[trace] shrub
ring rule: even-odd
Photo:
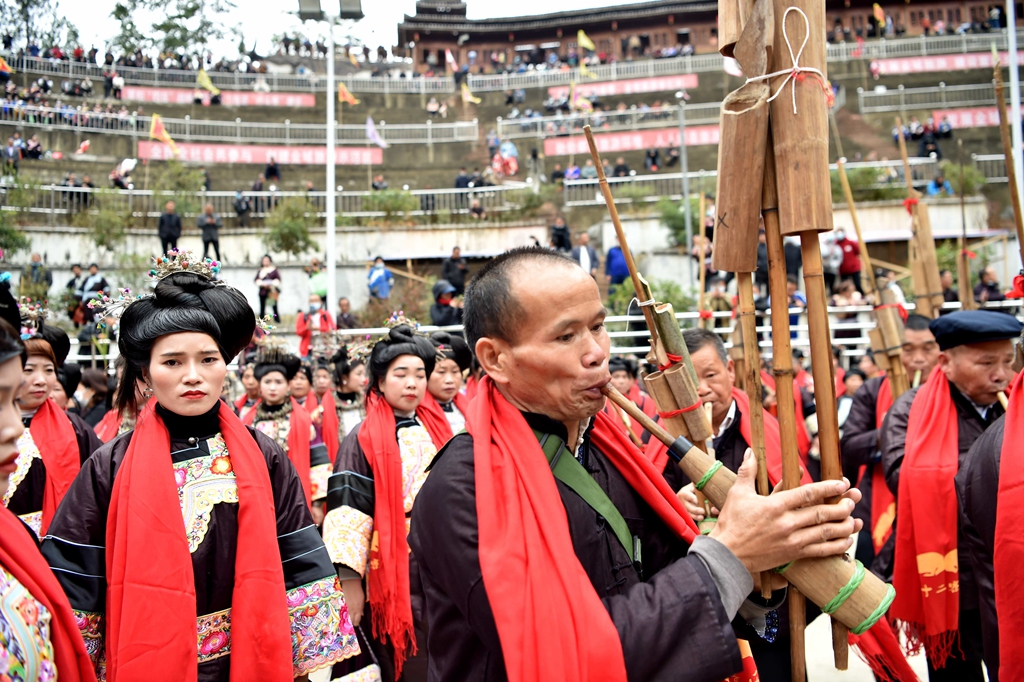
[[[26,234],[16,227],[16,220],[8,211],[0,210],[0,249],[3,253],[3,258],[8,259],[20,251],[28,251],[31,247],[31,241]]]
[[[178,214],[184,216],[197,214],[201,212],[202,195],[195,190],[203,187],[203,180],[201,172],[197,169],[190,168],[175,159],[166,162],[162,171],[155,179],[152,188],[156,193],[157,206],[160,210],[167,201],[174,201]]]
[[[660,303],[672,303],[675,312],[685,312],[695,310],[697,305],[697,300],[692,291],[689,293],[685,292],[680,284],[669,280],[657,280],[650,283],[654,298]],[[626,315],[632,300],[636,295],[631,279],[627,278],[608,298],[608,308],[612,315]]]
[[[420,209],[419,198],[406,191],[391,189],[371,192],[363,201],[363,211],[383,212],[385,221],[389,221],[393,218],[399,216],[404,217],[408,212]]]
[[[269,252],[283,253],[296,257],[319,248],[318,243],[310,236],[309,229],[316,213],[316,208],[303,197],[289,197],[279,202],[267,215],[265,220],[266,232],[263,238],[264,244]]]
[[[963,175],[963,196],[971,196],[980,193],[981,187],[985,185],[987,180],[982,172],[972,164],[964,164],[962,169]],[[944,176],[952,185],[954,192],[958,197],[961,193],[961,168],[959,164],[951,160],[942,160],[939,165]]]
[[[677,202],[667,198],[663,198],[656,203],[656,210],[660,213],[661,222],[669,229],[674,246],[688,247],[686,239],[686,217],[682,202]],[[700,222],[700,202],[698,197],[691,197],[690,202],[691,234],[699,234],[698,229]]]

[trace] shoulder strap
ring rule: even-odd
[[[631,561],[635,561],[632,536],[624,519],[606,493],[568,450],[562,440],[555,435],[534,432],[556,478],[561,481],[580,496],[588,505],[604,518],[627,553]]]

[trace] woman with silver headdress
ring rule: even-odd
[[[53,520],[42,549],[69,596],[99,678],[213,681],[304,678],[308,673],[359,653],[335,571],[310,515],[300,479],[279,445],[241,422],[219,398],[227,366],[252,338],[256,320],[242,292],[213,280],[217,268],[179,253],[158,260],[155,292],[127,304],[121,317],[119,347],[127,362],[114,406],[124,412],[136,409],[136,380],[141,380],[150,399],[139,415],[135,429],[102,446],[83,466]]]

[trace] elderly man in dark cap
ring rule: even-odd
[[[924,386],[908,391],[895,401],[883,424],[881,442],[882,464],[888,486],[897,498],[894,560],[888,569],[884,547],[873,567],[876,572],[891,572],[897,595],[890,612],[901,623],[913,642],[925,646],[930,680],[982,681],[983,640],[977,582],[969,564],[958,562],[958,548],[965,546],[953,479],[965,464],[971,445],[1005,412],[999,400],[1013,376],[1014,340],[1024,327],[1014,317],[989,311],[959,311],[932,321],[929,326],[940,349],[938,362]]]

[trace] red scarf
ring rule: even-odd
[[[154,682],[194,682],[197,678],[196,599],[192,562],[181,523],[181,510],[172,472],[169,433],[151,401],[143,411],[113,485],[107,523],[106,566],[108,579],[106,641],[108,682],[145,679]],[[231,680],[238,682],[257,679],[292,680],[293,674],[290,626],[277,534],[273,492],[266,461],[254,438],[225,404],[219,406],[220,429],[228,450],[238,489],[238,530],[231,621]]]
[[[653,420],[657,421],[657,406],[650,397],[642,392],[638,384],[634,383],[627,396],[642,412]],[[625,420],[629,420],[629,427],[637,438],[642,438],[645,430],[641,424],[628,415],[623,416],[623,412],[608,400],[603,411],[616,423],[626,429]]]
[[[1024,643],[1020,640],[1024,621],[1024,603],[1021,599],[1024,577],[1020,567],[1024,564],[1024,540],[1021,536],[1024,510],[1024,460],[1017,449],[1024,439],[1024,381],[1020,373],[1009,389],[1009,402],[1004,424],[1003,442],[1001,452],[994,550],[995,596],[999,628],[999,646],[1000,668],[1005,671],[1020,670],[1024,659]]]
[[[802,382],[794,378],[794,405],[796,422],[797,446],[805,469],[811,445],[811,438],[806,423],[800,386]],[[762,379],[762,384],[767,386],[776,391],[775,379],[763,369],[760,374]],[[805,370],[800,371],[807,377],[811,377]]]
[[[312,415],[319,405],[314,391],[310,390],[306,397],[305,403],[298,403],[297,399],[295,402],[297,405],[305,410],[308,415]]]
[[[385,642],[390,638],[395,650],[396,678],[400,677],[404,662],[408,656],[416,653],[410,593],[409,548],[406,530],[401,452],[396,438],[396,422],[394,410],[377,391],[371,391],[366,398],[367,414],[359,429],[358,442],[374,474],[375,507],[374,512],[374,532],[376,539],[371,548],[369,582],[370,603],[372,608],[374,636]],[[426,429],[438,451],[444,446],[452,432],[439,407],[435,411],[421,404],[416,411],[416,416]],[[427,391],[424,400],[432,399]]]
[[[249,398],[247,394],[243,394],[234,404],[236,414],[239,418],[244,420],[249,414],[253,412],[260,401],[258,400],[251,406],[247,410],[245,406]]]
[[[846,387],[844,382],[845,376],[845,370],[841,367],[835,367],[835,374],[836,396],[837,399],[846,393]]]
[[[781,440],[778,422],[771,414],[763,410],[765,437],[766,460],[770,483],[774,487],[782,478],[782,465]],[[752,429],[751,425],[749,399],[745,392],[733,387],[732,395],[740,415],[740,434],[749,446],[752,442]],[[652,438],[646,449],[646,453],[658,471],[664,471],[668,461],[668,454],[667,447],[656,439]],[[801,485],[812,483],[805,464],[801,466],[802,479]]]
[[[919,678],[909,664],[900,646],[899,641],[889,623],[887,617],[883,617],[871,628],[861,635],[848,634],[848,643],[855,647],[855,651],[861,659],[865,661],[877,678],[885,682],[918,682]]]
[[[119,411],[111,409],[104,416],[94,429],[96,435],[102,443],[107,443],[118,435],[122,421],[121,415]]]
[[[583,568],[575,556],[566,513],[545,456],[522,414],[498,392],[492,381],[484,379],[466,422],[474,441],[475,475],[481,573],[503,649],[508,681],[525,682],[546,679],[574,682],[619,682],[627,678],[618,632]],[[591,437],[595,445],[675,533],[690,543],[698,533],[694,525],[664,480],[606,414],[597,414]]]
[[[876,463],[873,469],[871,483],[872,498],[871,511],[871,534],[876,555],[891,535],[895,514],[896,499],[890,490],[885,479],[883,468],[880,463]],[[885,377],[880,384],[876,402],[876,429],[881,429],[886,414],[893,404],[892,392],[889,378]]]
[[[454,436],[450,424],[447,420],[446,413],[437,400],[428,390],[425,395],[423,401],[421,402],[420,409],[430,412],[432,417],[436,422],[439,433],[444,439],[445,443]],[[461,393],[457,393],[452,402],[455,408],[466,418],[470,400]]]
[[[38,449],[46,472],[42,511],[41,536],[45,536],[52,518],[60,503],[80,469],[81,457],[75,430],[67,414],[56,405],[52,398],[48,398],[38,409],[30,424],[30,430],[33,435],[33,441]]]
[[[897,590],[890,614],[901,623],[913,648],[923,644],[933,667],[942,668],[958,639],[959,591],[954,591],[949,587],[960,583],[957,568],[957,530],[958,504],[953,480],[958,470],[958,416],[945,373],[936,365],[925,384],[914,397],[907,424],[905,454],[899,480],[900,522],[897,526],[893,585]]]
[[[465,394],[468,399],[471,400],[475,398],[478,392],[480,381],[476,376],[471,373],[467,379],[465,385]]]
[[[323,397],[320,403],[321,410],[322,438],[332,466],[334,464],[340,444],[340,422],[337,413],[333,391],[328,391]]]
[[[96,682],[94,667],[87,653],[73,612],[63,589],[25,527],[19,519],[5,508],[0,508],[0,566],[9,573],[39,602],[51,613],[49,640],[53,646],[54,662],[62,682]]]
[[[310,430],[312,423],[310,416],[294,398],[289,398],[292,406],[292,411],[289,417],[290,422],[287,440],[288,451],[287,455],[295,468],[303,487],[307,505],[311,507],[310,450]],[[256,409],[248,411],[242,421],[245,426],[253,426],[255,422]]]

